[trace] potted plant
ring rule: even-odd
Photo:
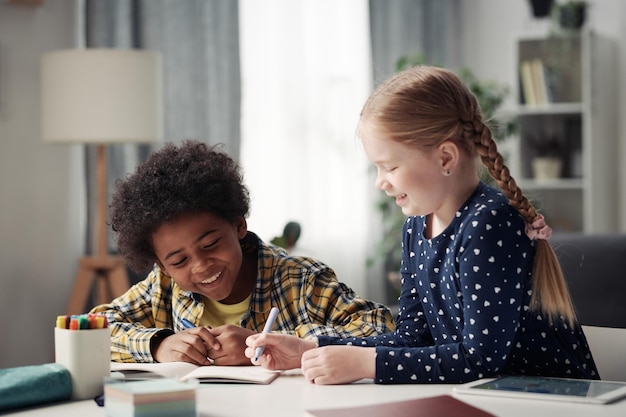
[[[561,3],[557,3],[554,8],[555,12],[555,17],[557,20],[560,28],[568,30],[579,30],[584,24],[586,17],[586,12],[588,5],[588,1],[574,0],[568,0]]]
[[[530,136],[528,139],[535,155],[532,159],[531,163],[532,165],[533,177],[538,181],[553,180],[561,177],[563,162],[563,145],[557,136],[553,135],[541,138]]]
[[[554,0],[529,0],[533,17],[538,18],[544,18],[549,16],[553,6]]]

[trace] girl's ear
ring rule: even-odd
[[[244,216],[240,216],[235,219],[234,224],[236,228],[238,236],[240,240],[244,238],[246,235],[248,230],[247,227],[247,221],[245,217]]]
[[[459,164],[460,150],[458,146],[453,140],[447,140],[439,145],[438,149],[440,156],[440,162],[442,173],[447,176],[452,172],[453,172],[458,165]]]

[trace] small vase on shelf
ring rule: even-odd
[[[557,179],[561,177],[562,165],[562,161],[560,158],[547,156],[548,157],[535,157],[532,162],[533,175],[536,181],[548,181]]]

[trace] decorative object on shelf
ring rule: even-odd
[[[555,6],[555,16],[561,29],[572,30],[580,30],[584,24],[586,17],[586,13],[588,5],[588,1],[572,0],[568,0],[561,3],[557,3]]]
[[[552,180],[557,179],[561,177],[562,167],[563,163],[561,158],[549,156],[541,157],[537,156],[532,161],[532,167],[534,179],[538,181]]]
[[[557,179],[561,177],[563,165],[563,156],[564,146],[557,136],[550,135],[539,137],[529,136],[528,141],[535,154],[532,163],[533,176],[537,181]]]
[[[554,0],[528,0],[531,8],[532,14],[534,18],[545,18],[549,16],[552,10],[554,4]]]
[[[561,158],[563,153],[564,147],[563,143],[556,135],[552,134],[553,135],[532,136],[528,136],[528,140],[534,152],[537,157],[542,157]]]

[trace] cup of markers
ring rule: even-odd
[[[56,328],[74,330],[97,329],[101,329],[108,328],[108,323],[106,316],[98,314],[85,314],[81,315],[61,315],[57,316],[56,324]]]
[[[110,330],[106,316],[95,314],[85,314],[81,315],[63,315],[57,316],[55,330],[55,362],[60,364],[67,368],[71,376],[72,384],[72,399],[80,400],[93,398],[103,393],[104,380],[110,376]]]

